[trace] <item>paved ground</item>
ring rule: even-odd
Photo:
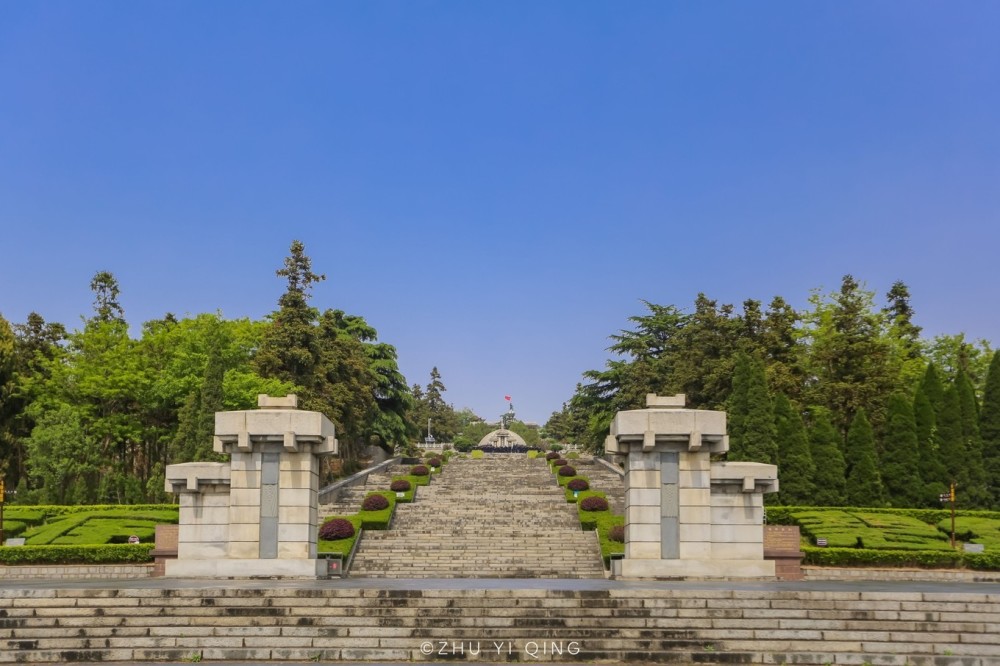
[[[399,579],[359,578],[315,580],[224,580],[147,578],[124,580],[0,580],[0,589],[107,589],[215,589],[224,588],[267,589],[271,588],[292,589],[383,589],[390,590],[423,589],[447,590],[526,589],[580,590],[682,590],[798,591],[885,592],[960,593],[1000,594],[1000,583],[895,581],[654,581],[587,579],[477,579],[459,578],[437,579]]]

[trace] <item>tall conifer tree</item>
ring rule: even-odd
[[[815,467],[814,486],[815,484],[814,504],[821,506],[846,506],[845,488],[846,482],[844,457],[839,443],[840,437],[833,425],[828,412],[825,408],[816,407],[811,409],[812,415],[812,423],[809,429],[809,438],[812,457]]]
[[[904,394],[898,392],[889,397],[888,418],[881,465],[881,474],[889,503],[892,507],[920,507],[925,499],[919,471],[919,450],[916,425],[913,410],[908,399]]]
[[[983,466],[982,447],[979,428],[979,407],[971,381],[964,370],[960,370],[955,381],[955,386],[958,397],[961,414],[963,443],[965,450],[965,458],[963,462],[965,481],[965,487],[963,491],[963,506],[978,508],[986,508],[991,504],[987,489],[987,483]]]
[[[788,505],[805,505],[813,502],[815,469],[802,417],[784,394],[778,393],[774,399],[775,427],[778,446],[778,462],[780,483],[779,502]]]
[[[965,466],[966,452],[962,427],[962,419],[961,406],[957,388],[953,384],[943,391],[941,407],[937,421],[937,432],[940,457],[947,473],[946,483],[957,483],[963,493],[968,483],[967,471]]]
[[[1000,352],[995,352],[991,360],[984,387],[982,408],[980,412],[980,435],[982,442],[982,454],[984,471],[992,508],[1000,511]]]
[[[884,492],[880,476],[873,431],[864,410],[860,409],[855,415],[848,432],[846,449],[847,453],[847,499],[851,506],[882,506],[884,502]]]

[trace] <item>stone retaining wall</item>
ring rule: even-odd
[[[6,580],[25,579],[126,579],[146,578],[152,576],[154,564],[128,564],[110,565],[38,565],[0,566],[0,579]]]

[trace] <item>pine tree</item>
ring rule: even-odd
[[[897,392],[890,396],[888,411],[888,419],[881,463],[881,473],[890,507],[920,507],[925,499],[919,471],[919,451],[915,418],[909,401],[905,395]]]
[[[745,352],[738,352],[735,356],[735,363],[732,381],[732,389],[727,404],[727,429],[729,436],[729,453],[728,458],[734,460],[747,460],[743,442],[744,421],[748,412],[748,397],[750,366],[750,358]]]
[[[872,428],[863,409],[856,413],[849,429],[846,444],[848,472],[846,489],[848,502],[850,506],[884,506],[884,492],[879,472],[879,467]]]
[[[990,493],[991,507],[995,510],[1000,510],[1000,352],[994,352],[986,378],[983,394],[983,401],[980,413],[979,431],[982,442],[982,457],[988,492]]]
[[[964,370],[960,370],[955,382],[956,391],[958,395],[961,414],[963,444],[965,449],[965,457],[963,461],[965,484],[963,491],[963,506],[977,508],[985,508],[990,505],[991,499],[987,490],[987,482],[983,465],[982,446],[979,428],[979,407],[971,381]]]
[[[926,369],[922,380],[918,386],[914,395],[914,415],[919,455],[918,460],[918,470],[923,483],[921,505],[930,508],[940,507],[939,495],[947,491],[948,472],[940,458],[937,412],[943,399],[943,392],[934,365],[930,364]],[[937,409],[931,400],[928,393],[937,397],[939,403]]]
[[[814,484],[815,469],[802,417],[793,407],[788,398],[779,392],[774,399],[775,429],[779,451],[778,458],[778,467],[780,483],[779,503],[789,505],[805,505],[813,502],[815,489]]]
[[[777,447],[773,404],[767,384],[763,362],[755,357],[751,359],[747,396],[747,404],[748,410],[743,423],[742,442],[746,460],[757,462],[773,464],[777,462]]]
[[[846,502],[846,481],[844,457],[840,445],[840,437],[833,425],[828,412],[825,408],[816,407],[811,410],[812,422],[809,432],[810,447],[815,469],[814,484],[815,488],[813,505],[821,506],[844,506]]]
[[[962,427],[962,419],[961,406],[957,388],[951,384],[943,393],[940,411],[937,420],[937,433],[940,459],[944,465],[947,476],[946,483],[954,482],[964,491],[968,481],[964,462],[967,458]]]

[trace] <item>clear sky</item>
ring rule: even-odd
[[[846,272],[883,294],[897,278],[910,285],[918,322],[928,334],[959,333],[1000,342],[1000,2],[981,2],[526,2],[86,2],[0,3],[0,314],[18,323],[32,310],[74,328],[91,309],[90,277],[108,269],[120,280],[126,316],[136,329],[147,319],[220,310],[226,317],[261,317],[273,310],[284,285],[275,274],[293,239],[302,239],[316,269],[329,277],[314,290],[313,304],[363,315],[397,351],[408,381],[426,384],[431,366],[440,368],[450,402],[495,419],[509,393],[521,418],[542,422],[570,396],[584,369],[603,366],[610,336],[643,310],[640,299],[689,307],[699,290],[726,303],[780,295],[803,307],[812,288],[835,289]]]

